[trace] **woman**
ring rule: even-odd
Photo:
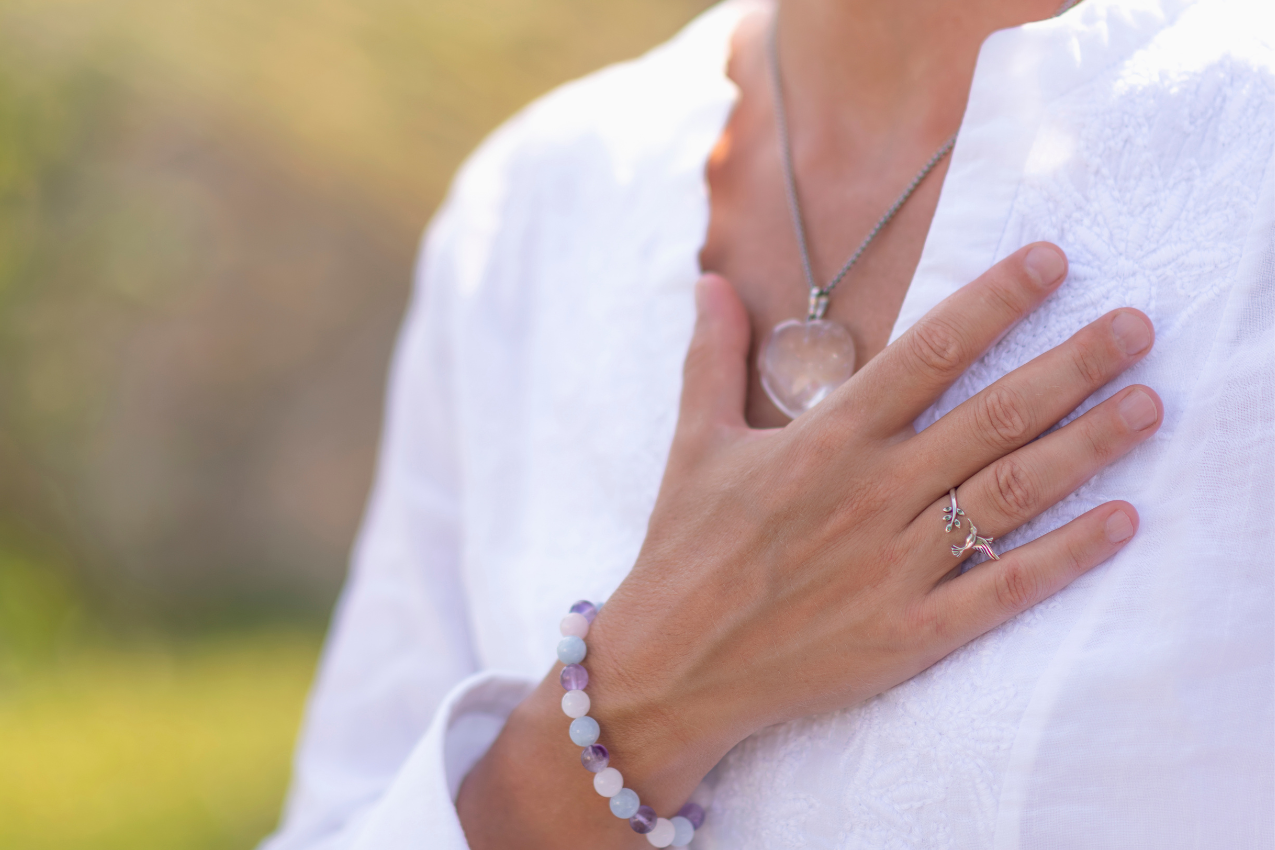
[[[711,10],[661,49],[556,91],[500,129],[467,164],[429,233],[395,366],[379,477],[307,721],[285,824],[268,848],[650,847],[595,791],[563,714],[556,623],[577,598],[607,602],[586,633],[589,710],[624,784],[667,821],[690,798],[710,803],[694,847],[1266,847],[1272,843],[1272,552],[1273,74],[1269,9],[1260,3],[1088,0],[1053,19],[1054,0],[783,0],[778,8],[730,3]],[[859,367],[854,377],[787,426],[782,369],[763,387],[759,356],[776,323],[806,316],[808,292],[785,179],[782,113],[814,287],[822,287],[931,156],[939,161],[832,293],[825,318],[847,329]],[[974,546],[1000,556],[967,568]]]

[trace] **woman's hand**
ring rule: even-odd
[[[1148,318],[1134,310],[1116,310],[1079,331],[1073,338],[996,382],[917,435],[910,424],[1013,324],[1038,306],[1065,278],[1066,262],[1058,248],[1042,243],[1020,250],[946,300],[817,407],[783,429],[751,430],[744,421],[750,325],[728,281],[709,275],[697,285],[698,322],[687,359],[680,417],[663,483],[639,560],[593,624],[588,639],[592,713],[628,785],[667,817],[729,748],[765,725],[854,705],[905,680],[969,641],[1055,592],[1117,551],[1134,534],[1138,515],[1127,502],[1104,504],[1051,533],[958,575],[950,545],[964,543],[967,526],[946,534],[942,517],[951,487],[982,537],[1000,537],[1039,514],[1155,431],[1162,417],[1159,399],[1146,387],[1129,387],[1048,437],[1036,438],[1149,351],[1154,335]],[[540,714],[555,714],[554,735],[566,761],[575,763],[576,750],[567,743],[555,671],[505,729],[537,725]],[[613,822],[616,846],[626,846],[625,824]],[[580,788],[589,789],[589,776],[573,764]],[[590,807],[604,813],[606,802],[594,796]]]
[[[964,529],[945,534],[942,517],[951,487],[982,537],[1001,536],[1033,518],[1154,432],[1161,415],[1159,400],[1149,388],[1130,387],[1055,433],[1034,439],[1148,352],[1154,335],[1148,318],[1134,310],[1116,310],[1079,331],[1072,339],[991,385],[918,435],[910,424],[990,346],[1061,283],[1067,266],[1059,249],[1043,244],[1022,249],[942,303],[823,403],[782,430],[750,430],[743,420],[748,321],[727,280],[707,275],[697,286],[699,319],[686,364],[681,414],[665,477],[639,561],[596,622],[590,641],[596,704],[602,719],[651,723],[652,737],[674,737],[683,749],[708,736],[723,750],[765,725],[856,704],[916,674],[965,643],[1055,592],[1117,551],[1134,533],[1138,515],[1128,503],[1109,503],[1032,542],[955,577],[951,544],[964,542]],[[629,742],[616,739],[618,761],[629,761]],[[610,682],[622,683],[622,694],[609,695]]]

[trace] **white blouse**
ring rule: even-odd
[[[1059,243],[1071,260],[1070,281],[981,360],[917,422],[920,428],[1113,307],[1132,305],[1152,316],[1159,340],[1150,356],[1084,405],[1082,410],[1135,381],[1155,387],[1165,402],[1165,424],[1152,439],[1004,542],[1012,548],[1113,497],[1136,504],[1142,530],[1120,554],[1067,589],[898,687],[856,707],[768,728],[739,744],[714,771],[716,796],[696,848],[990,848],[1271,848],[1275,839],[1275,94],[1270,0],[1087,0],[1062,17],[994,34],[982,48],[964,121],[922,257],[893,335],[897,336],[937,302],[1027,241]],[[465,848],[453,801],[460,780],[554,659],[558,620],[576,598],[605,599],[627,573],[641,544],[675,424],[682,361],[693,323],[692,288],[709,215],[704,165],[737,95],[724,73],[730,34],[748,5],[732,2],[709,11],[663,47],[554,91],[505,125],[468,161],[426,237],[413,303],[395,357],[379,474],[306,720],[285,820],[268,850]]]

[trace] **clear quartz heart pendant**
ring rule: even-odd
[[[820,402],[853,375],[856,359],[854,342],[848,331],[841,324],[823,319],[798,320],[790,319],[775,326],[762,348],[758,361],[762,385],[770,399],[786,414],[794,419]]]

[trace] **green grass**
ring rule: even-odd
[[[288,779],[290,756],[319,647],[318,635],[295,632],[274,632],[201,639],[176,648],[158,645],[77,650],[57,661],[0,684],[0,848],[7,850],[212,850],[252,847],[275,823]]]

